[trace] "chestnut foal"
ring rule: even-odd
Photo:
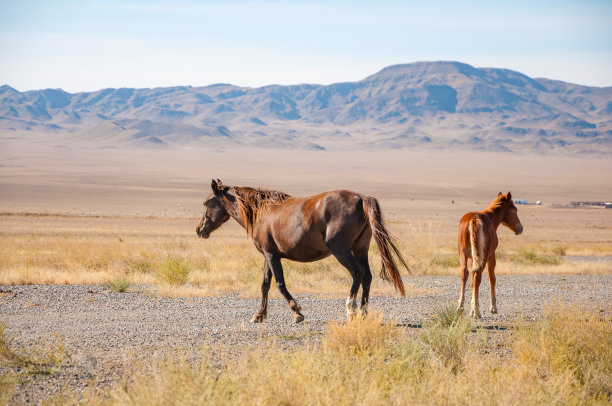
[[[509,228],[517,235],[522,234],[523,228],[517,214],[517,209],[512,200],[511,192],[506,195],[499,193],[496,199],[492,201],[488,208],[481,212],[471,212],[466,214],[461,218],[459,227],[458,244],[461,278],[461,289],[458,304],[458,309],[462,309],[464,301],[465,285],[468,278],[468,271],[467,260],[472,258],[472,272],[471,279],[472,295],[470,315],[480,319],[479,302],[479,288],[484,268],[487,264],[491,291],[491,302],[490,313],[497,313],[495,290],[495,284],[496,280],[494,272],[496,264],[495,252],[498,245],[497,230],[500,223]]]
[[[386,230],[378,202],[375,198],[344,190],[332,191],[309,197],[293,197],[283,192],[242,186],[225,186],[219,181],[212,180],[212,192],[204,202],[204,210],[196,231],[199,237],[208,238],[210,234],[228,220],[232,218],[244,228],[256,247],[264,255],[264,268],[261,289],[262,296],[260,310],[252,318],[251,322],[262,323],[267,316],[268,294],[272,277],[293,312],[296,324],[304,320],[300,307],[286,288],[281,259],[303,262],[318,261],[332,254],[350,272],[353,281],[346,304],[348,318],[352,317],[357,311],[357,292],[362,287],[361,312],[366,314],[372,276],[368,260],[368,250],[373,236],[382,260],[381,277],[394,284],[395,288],[404,296],[404,286],[393,255],[407,268],[405,261]]]

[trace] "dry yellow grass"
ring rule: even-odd
[[[145,284],[147,288],[165,296],[208,296],[233,291],[240,296],[255,297],[260,294],[263,259],[238,225],[230,221],[206,240],[196,238],[194,230],[196,219],[141,218],[14,215],[1,215],[0,220],[0,284],[106,284],[124,277],[132,287]],[[520,236],[516,236],[500,226],[497,273],[612,273],[611,261],[568,261],[566,255],[598,256],[612,256],[612,223],[607,220],[611,213],[604,210],[579,210],[529,208],[519,211],[526,231]],[[439,214],[433,216],[413,208],[405,201],[390,201],[387,213],[389,228],[397,238],[400,249],[404,252],[415,275],[455,275],[459,272],[456,245],[457,221],[464,208],[435,208]],[[292,292],[344,296],[349,286],[349,274],[334,258],[312,263],[298,263],[284,261],[285,275]],[[394,289],[375,277],[372,295],[393,295]],[[378,273],[379,261],[377,250],[373,245],[369,256],[374,275]],[[408,295],[425,293],[410,287],[408,278]],[[597,215],[603,215],[602,221],[595,228],[593,222]]]
[[[435,323],[426,326],[420,336],[415,338],[404,336],[401,330],[381,322],[380,317],[329,326],[322,343],[299,349],[282,349],[277,344],[250,351],[239,357],[222,356],[221,361],[213,361],[212,349],[204,350],[203,361],[187,361],[174,355],[153,363],[134,368],[127,379],[108,393],[84,394],[86,404],[157,405],[169,404],[336,405],[398,404],[507,404],[511,405],[560,404],[610,404],[612,393],[612,321],[609,316],[574,308],[559,308],[548,312],[535,322],[521,324],[514,334],[503,336],[502,342],[487,340],[486,334],[475,333],[463,315],[455,317],[450,325]],[[511,356],[498,357],[492,349],[495,345],[512,348]],[[356,331],[368,345],[355,352],[355,340],[337,339],[354,337]],[[64,403],[78,403],[68,397],[64,397]]]

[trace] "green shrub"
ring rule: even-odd
[[[190,272],[190,268],[188,262],[183,258],[179,256],[168,254],[164,260],[158,264],[156,271],[156,277],[163,282],[173,285],[181,285],[187,282]]]

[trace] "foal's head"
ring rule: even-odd
[[[227,193],[230,188],[222,184],[220,180],[215,181],[213,178],[211,185],[212,193],[203,201],[204,208],[202,216],[196,228],[197,235],[202,238],[208,238],[211,233],[218,228],[230,218],[226,204],[226,200],[234,197]]]
[[[522,234],[523,228],[517,214],[517,209],[513,202],[511,193],[509,191],[506,196],[500,192],[498,195],[498,199],[500,200],[502,211],[502,216],[501,220],[502,224],[510,229],[517,235]]]

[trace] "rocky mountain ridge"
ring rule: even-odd
[[[324,85],[306,84],[286,86],[276,85],[252,88],[221,84],[199,87],[183,86],[151,89],[109,88],[94,92],[68,93],[58,88],[20,92],[6,85],[0,87],[0,131],[6,138],[12,134],[47,133],[64,142],[83,143],[105,147],[170,147],[174,145],[225,147],[236,145],[270,148],[342,149],[397,148],[450,148],[524,152],[565,151],[571,153],[606,152],[612,150],[612,87],[600,88],[584,86],[546,79],[535,79],[508,69],[478,68],[459,62],[419,62],[388,67],[359,81]]]

